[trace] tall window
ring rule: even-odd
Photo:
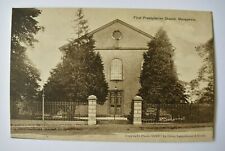
[[[111,75],[110,73],[111,77],[111,80],[122,80],[122,60],[118,59],[113,59],[111,63]]]

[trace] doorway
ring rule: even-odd
[[[122,110],[123,96],[123,91],[121,90],[111,90],[109,93],[109,111],[110,115],[115,116],[113,117],[117,116],[120,116],[122,114]]]

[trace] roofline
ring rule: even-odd
[[[115,23],[119,22],[119,23],[123,24],[123,25],[128,27],[136,31],[149,38],[153,39],[154,37],[151,35],[133,26],[121,20],[117,19],[116,19],[112,21],[94,30],[87,34],[92,35],[95,33],[108,27],[114,24]]]
[[[86,34],[88,35],[92,35],[99,31],[104,29],[112,25],[117,22],[121,23],[122,25],[126,26],[131,29],[132,29],[145,36],[152,39],[154,38],[153,36],[133,26],[125,22],[118,19],[116,19],[112,21],[92,31]],[[61,50],[65,47],[69,45],[67,44],[64,45],[59,48]]]

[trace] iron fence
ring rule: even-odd
[[[44,104],[44,119],[47,120],[55,120],[74,121],[78,120],[81,121],[85,121],[87,120],[88,112],[88,103],[86,102],[47,102],[47,100]],[[43,113],[42,102],[11,102],[11,119],[17,119],[36,120],[41,120],[43,117]]]
[[[214,118],[214,104],[143,104],[142,118],[142,122],[145,123],[157,123],[164,122],[162,123],[169,122],[190,123],[200,123],[213,122]]]
[[[214,122],[214,104],[143,104],[142,111],[142,123],[163,123],[167,122],[188,123],[199,123]],[[87,121],[88,117],[88,102],[50,102],[46,101],[44,105],[44,120],[53,120],[74,121]],[[11,119],[39,120],[42,120],[42,110],[43,112],[42,106],[42,102],[11,102]],[[106,117],[103,115],[98,115],[98,117]],[[133,118],[127,118],[130,120]]]

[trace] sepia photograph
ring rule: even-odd
[[[203,142],[214,141],[215,113],[216,98],[215,85],[215,57],[213,25],[213,13],[208,11],[175,10],[108,8],[13,8],[11,26],[10,87],[10,126],[12,138],[52,140],[138,142]]]

